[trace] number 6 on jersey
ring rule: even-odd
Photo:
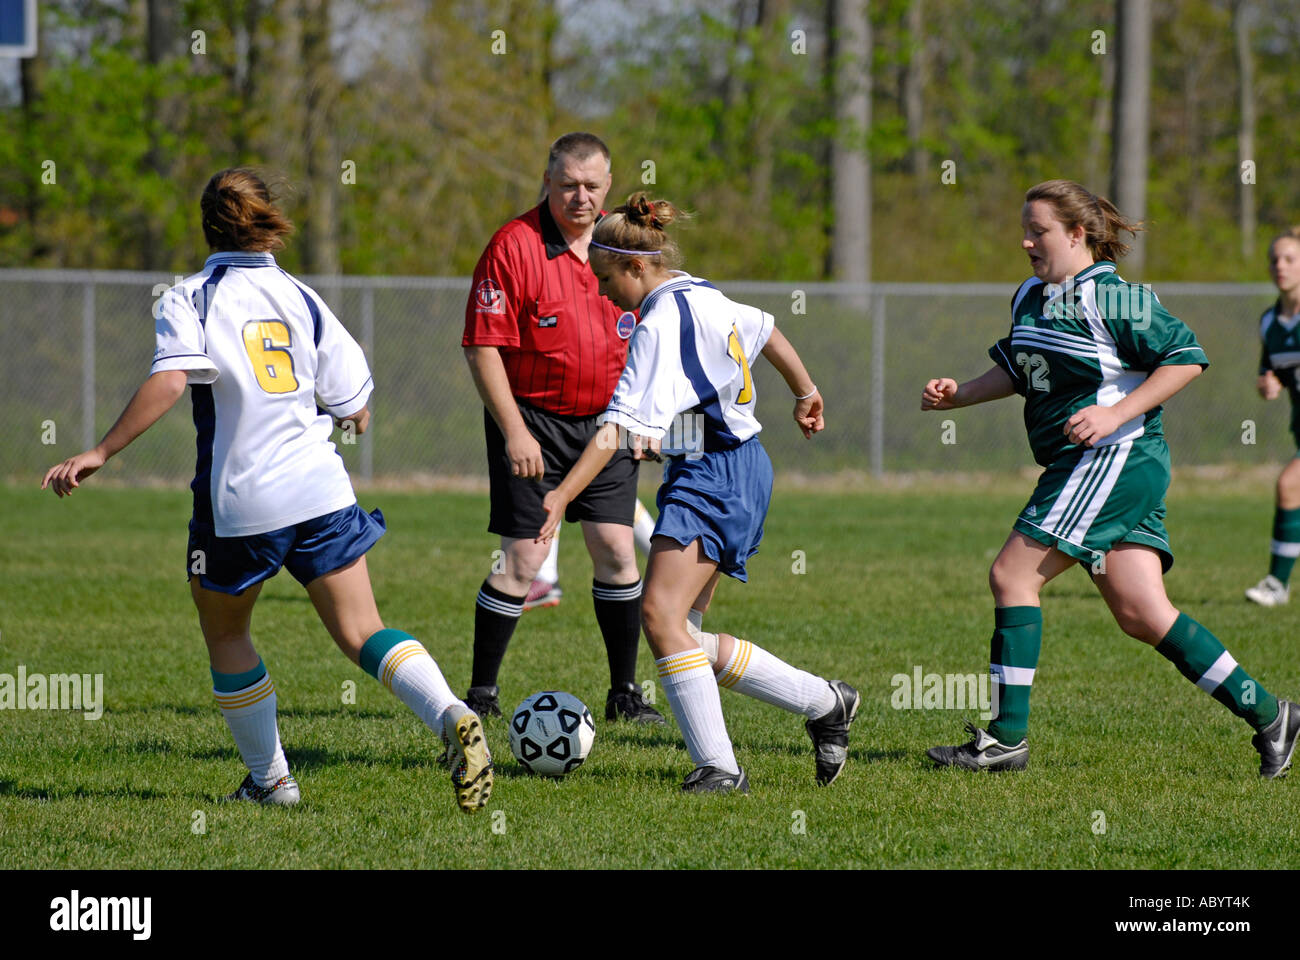
[[[249,321],[243,328],[243,341],[259,385],[265,391],[272,394],[296,393],[299,385],[294,373],[293,358],[289,349],[292,345],[291,335],[287,324],[280,320]]]

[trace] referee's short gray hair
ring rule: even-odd
[[[603,156],[608,168],[610,164],[610,151],[604,142],[596,135],[585,132],[573,132],[564,135],[554,141],[549,152],[547,164],[548,172],[555,169],[561,157],[567,157],[581,161],[597,153]]]

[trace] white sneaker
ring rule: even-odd
[[[1289,587],[1283,584],[1273,575],[1269,574],[1256,585],[1244,591],[1246,598],[1264,607],[1273,607],[1287,604],[1289,599]]]

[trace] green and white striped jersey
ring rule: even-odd
[[[1260,373],[1272,370],[1289,393],[1292,406],[1290,430],[1300,446],[1300,386],[1297,382],[1300,365],[1300,313],[1288,318],[1280,313],[1280,300],[1261,315],[1260,322],[1261,354]]]
[[[1081,453],[1085,448],[1066,439],[1063,426],[1074,412],[1091,405],[1112,406],[1133,391],[1154,369],[1165,364],[1197,364],[1208,367],[1208,359],[1190,328],[1167,312],[1148,288],[1121,280],[1113,262],[1099,260],[1064,285],[1049,284],[1032,277],[1022,283],[1012,300],[1012,327],[1009,335],[990,348],[990,357],[1012,377],[1016,391],[1025,397],[1024,419],[1035,460],[1044,467],[1065,456]],[[1113,434],[1093,444],[1097,447],[1145,438],[1163,437],[1160,406],[1121,425]]]

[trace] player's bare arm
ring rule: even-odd
[[[161,418],[175,403],[183,393],[188,381],[188,373],[183,370],[168,370],[152,374],[136,392],[121,415],[97,446],[68,459],[46,472],[41,485],[41,490],[50,485],[57,496],[63,497],[79,486],[79,481],[93,474],[109,459],[128,445]]]
[[[782,376],[796,398],[793,414],[794,419],[807,439],[824,429],[824,405],[822,395],[813,382],[795,349],[782,332],[774,327],[761,353]]]
[[[923,391],[921,406],[922,411],[953,409],[1005,398],[1015,393],[1013,381],[1002,367],[995,365],[983,375],[960,385],[952,378],[939,378],[928,381]]]
[[[480,397],[504,436],[513,475],[526,479],[541,479],[544,474],[544,465],[540,445],[527,428],[515,402],[498,348],[494,346],[472,346],[464,348],[466,359]]]
[[[616,423],[607,422],[594,434],[581,456],[557,488],[547,493],[542,502],[548,516],[539,532],[536,542],[547,542],[554,536],[568,504],[591,483],[594,478],[604,469],[618,449],[622,438],[620,429]]]
[[[1093,405],[1080,409],[1067,420],[1063,429],[1069,441],[1090,446],[1114,432],[1121,425],[1163,403],[1201,373],[1202,367],[1197,364],[1162,365],[1150,374],[1145,381],[1119,402],[1109,407]]]
[[[366,432],[370,421],[371,415],[367,405],[360,410],[350,415],[336,419],[336,425],[341,428],[346,424],[351,423],[356,434],[362,434]]]
[[[1281,382],[1272,370],[1267,370],[1257,378],[1257,391],[1264,400],[1269,401],[1276,399],[1280,394],[1282,390]]]

